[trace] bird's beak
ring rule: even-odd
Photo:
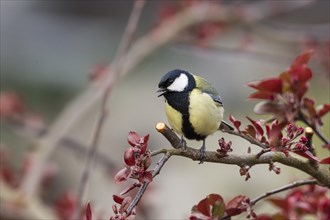
[[[169,91],[165,88],[161,88],[157,90],[157,93],[161,93],[157,96],[159,97],[162,96],[167,92]]]

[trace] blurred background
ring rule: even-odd
[[[269,16],[247,25],[241,22],[210,24],[186,31],[164,46],[159,48],[144,59],[124,77],[118,81],[111,93],[109,103],[109,114],[102,132],[97,158],[92,169],[90,180],[84,198],[93,203],[93,212],[100,213],[106,218],[112,213],[112,195],[120,192],[126,185],[116,185],[113,180],[114,174],[123,167],[123,153],[128,146],[127,135],[129,131],[136,131],[141,135],[150,134],[149,148],[153,150],[170,146],[168,142],[153,128],[157,122],[166,121],[163,98],[157,98],[156,90],[159,80],[167,71],[177,68],[181,68],[204,77],[219,91],[224,102],[226,118],[231,114],[245,122],[245,115],[258,118],[252,111],[256,101],[247,101],[246,97],[254,91],[245,86],[247,82],[276,75],[287,69],[298,54],[309,49],[316,50],[310,63],[314,75],[308,95],[315,98],[317,104],[329,102],[330,96],[329,73],[329,20],[329,0],[318,1],[248,1],[257,16],[259,11],[269,10]],[[91,86],[93,75],[110,63],[114,57],[133,6],[134,1],[10,1],[1,0],[0,4],[1,92],[13,92],[19,96],[24,104],[24,109],[33,116],[28,125],[39,131],[55,123],[57,118],[66,106]],[[242,194],[253,197],[297,179],[305,178],[304,173],[279,165],[282,169],[281,176],[269,171],[267,165],[254,167],[251,171],[252,178],[246,182],[239,174],[239,167],[227,165],[205,163],[201,165],[185,158],[172,157],[152,183],[138,210],[138,218],[155,219],[178,219],[187,218],[193,205],[210,193],[219,193],[227,200],[238,194]],[[44,191],[40,192],[43,201],[51,207],[67,192],[75,194],[86,157],[84,147],[90,144],[96,121],[99,116],[100,103],[95,103],[79,122],[75,123],[64,136],[74,142],[60,144],[52,154],[50,168],[56,175]],[[10,163],[16,170],[20,170],[36,134],[18,125],[1,123],[1,147],[10,151]],[[134,38],[138,39],[158,27],[159,23],[178,13],[194,1],[146,1]],[[217,149],[217,140],[223,136],[227,140],[232,140],[234,153],[245,154],[250,144],[241,139],[219,133],[207,139],[207,150]],[[241,9],[247,2],[239,1],[221,1],[215,2]],[[327,116],[323,130],[329,139],[329,117]],[[275,211],[268,205],[256,209],[257,213],[264,210]],[[192,141],[188,145],[199,148],[201,143]],[[2,206],[0,215],[9,211]],[[320,143],[316,138],[314,144]]]

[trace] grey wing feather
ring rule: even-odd
[[[215,102],[219,103],[222,107],[223,105],[223,103],[221,98],[219,94],[213,86],[208,82],[202,78],[204,86],[203,85],[202,92],[206,93],[211,96],[211,97],[214,101]]]
[[[199,76],[195,75],[193,76],[197,79],[199,79],[196,82],[197,85],[195,86],[198,88],[204,93],[208,94],[214,101],[214,102],[219,103],[222,107],[223,105],[221,98],[219,94],[213,86],[203,78]]]
[[[216,95],[208,93],[211,97],[213,100],[213,101],[219,103],[222,107],[223,105],[223,104],[220,96],[218,95]]]

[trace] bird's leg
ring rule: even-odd
[[[186,149],[187,145],[186,147],[186,141],[184,139],[183,135],[181,135],[181,139],[179,143],[178,147],[184,149],[182,150]]]
[[[201,145],[200,151],[201,155],[199,164],[200,164],[204,163],[206,156],[206,151],[205,142],[205,138],[203,141],[202,147]]]

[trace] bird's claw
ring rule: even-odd
[[[178,145],[178,148],[180,148],[184,150],[187,148],[187,144],[183,137],[181,137],[181,139]]]
[[[206,158],[206,151],[205,146],[202,146],[200,149],[200,153],[201,155],[199,164],[203,164]]]

